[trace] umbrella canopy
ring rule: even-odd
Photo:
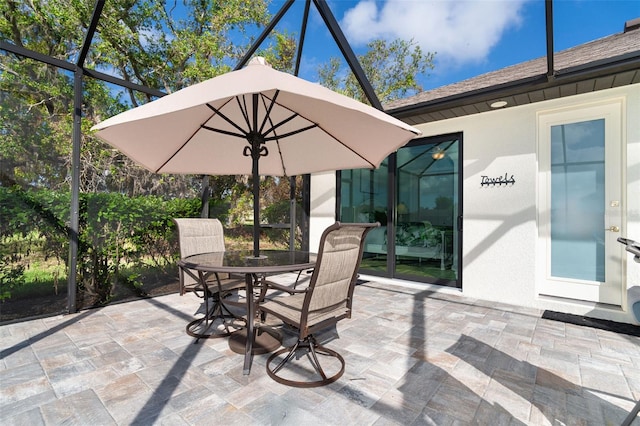
[[[257,253],[259,232],[258,175],[291,176],[323,171],[362,168],[376,168],[390,154],[421,132],[416,129],[372,107],[290,74],[274,70],[261,58],[254,58],[245,68],[218,76],[112,117],[94,126],[97,136],[149,170],[158,173],[225,175],[252,175],[254,183],[254,248]]]

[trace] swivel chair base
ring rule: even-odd
[[[282,384],[294,387],[307,388],[323,386],[337,381],[343,374],[345,370],[345,362],[343,358],[339,353],[318,344],[312,336],[309,336],[303,340],[299,340],[296,344],[289,348],[285,348],[276,352],[269,357],[266,364],[267,373],[275,381]],[[316,376],[321,377],[317,380],[301,381],[286,378],[278,374],[285,365],[290,364],[293,359],[300,358],[303,356],[296,357],[296,352],[301,351],[307,352],[304,355],[309,361],[314,368]],[[318,355],[333,358],[340,362],[340,370],[328,377],[319,362]],[[271,368],[272,363],[279,355],[289,352],[280,363],[275,367]]]

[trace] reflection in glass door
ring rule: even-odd
[[[604,252],[605,230],[604,210],[605,200],[604,119],[551,126],[551,216],[550,220],[551,242],[551,276],[569,279],[605,282],[605,257]]]
[[[365,243],[365,251],[361,268],[363,273],[460,287],[460,231],[457,225],[461,216],[460,171],[460,134],[414,141],[394,153],[376,170],[347,170],[341,172],[340,189],[340,220],[344,222],[380,222],[382,226],[370,232]]]
[[[459,141],[455,138],[432,143],[425,143],[404,147],[397,151],[396,172],[396,195],[397,203],[395,227],[395,275],[399,277],[436,283],[455,285],[457,278],[457,232],[456,225],[459,214],[458,179]]]
[[[380,222],[381,226],[370,231],[367,237],[365,249],[368,253],[362,268],[368,269],[370,273],[385,275],[388,269],[387,254],[388,196],[388,159],[385,159],[378,169],[374,170],[359,169],[355,170],[346,170],[341,172],[341,213],[340,220],[344,222]]]

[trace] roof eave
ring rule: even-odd
[[[578,66],[570,67],[556,71],[551,77],[544,73],[492,86],[477,89],[419,103],[389,109],[385,111],[395,117],[401,119],[422,115],[457,110],[456,116],[463,115],[470,115],[470,113],[460,114],[461,110],[466,106],[492,102],[496,100],[554,88],[574,83],[635,71],[636,75],[630,79],[630,84],[640,82],[640,50],[634,52]],[[593,91],[604,89],[594,85]],[[515,106],[533,102],[520,102]],[[452,114],[442,114],[446,118]],[[561,93],[559,97],[564,97]]]

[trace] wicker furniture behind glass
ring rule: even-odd
[[[396,256],[414,257],[420,260],[425,259],[435,259],[440,261],[440,266],[441,270],[445,270],[445,263],[447,256],[446,231],[435,227],[428,221],[421,222],[406,222],[398,224],[396,229],[395,248],[395,252]],[[387,254],[387,227],[383,226],[372,230],[369,234],[364,248],[365,252],[376,254]]]

